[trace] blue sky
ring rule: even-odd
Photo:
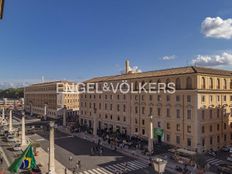
[[[211,61],[210,65],[219,65],[214,61],[218,55],[224,62],[218,64],[224,68],[231,69],[232,55],[231,57],[232,36],[231,32],[232,4],[232,0],[194,0],[190,1],[182,0],[48,0],[19,0],[21,1],[6,0],[5,9],[4,20],[0,21],[0,81],[7,81],[11,82],[20,81],[31,81],[40,79],[42,75],[48,80],[59,79],[78,80],[82,80],[97,76],[117,74],[123,69],[124,61],[127,56],[133,66],[137,66],[143,71],[190,65],[194,59],[199,58],[198,63],[205,65]],[[221,20],[225,23],[221,24],[215,31],[215,24]],[[206,25],[203,32],[202,23],[205,20]],[[204,64],[205,58],[211,59]]]

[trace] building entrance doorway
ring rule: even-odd
[[[159,145],[162,141],[162,137],[163,136],[159,135],[157,137],[157,143],[159,143]]]

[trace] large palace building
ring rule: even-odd
[[[232,71],[206,68],[193,66],[176,68],[156,71],[144,72],[135,72],[131,70],[127,61],[125,73],[120,75],[92,78],[84,83],[97,83],[101,90],[105,83],[121,83],[125,81],[130,84],[134,84],[135,90],[138,83],[157,83],[157,84],[174,82],[176,91],[172,94],[162,92],[158,93],[147,93],[143,92],[138,94],[130,92],[126,94],[119,92],[115,93],[110,90],[101,94],[93,93],[80,94],[80,124],[92,127],[94,120],[96,120],[98,129],[110,129],[117,130],[128,135],[140,137],[146,139],[148,138],[150,121],[151,116],[153,116],[154,133],[159,132],[155,137],[155,141],[160,142],[162,141],[172,145],[201,153],[210,149],[218,149],[225,145],[230,145],[232,142]]]
[[[65,81],[52,81],[54,82],[50,82],[34,84],[24,88],[24,105],[25,111],[31,114],[31,115],[34,114],[43,117],[49,117],[55,119],[61,118],[63,114],[64,110],[70,115],[77,115],[77,113],[79,109],[79,96],[77,91],[71,89],[71,87],[75,85],[76,84],[71,82]]]

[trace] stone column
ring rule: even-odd
[[[66,127],[66,107],[64,107],[63,112],[63,126]]]
[[[45,104],[44,107],[44,118],[46,121],[47,117],[47,104]]]
[[[26,141],[25,128],[25,116],[23,112],[22,115],[22,121],[21,119],[22,125],[22,131],[21,135],[22,133],[21,138],[21,146],[23,146],[27,145]]]
[[[13,131],[12,120],[12,109],[10,109],[9,116],[9,130],[7,131],[12,132]]]
[[[150,116],[149,123],[149,128],[148,137],[149,135],[148,140],[148,150],[150,153],[153,152],[153,147],[154,149],[153,144],[153,139],[154,141],[153,136],[154,138],[153,133],[153,116]]]
[[[6,119],[5,118],[5,110],[3,106],[2,113],[2,120]]]
[[[51,121],[50,124],[50,130],[49,145],[49,166],[48,173],[50,170],[51,174],[55,174],[55,155],[54,140],[54,128],[55,126],[53,121]]]

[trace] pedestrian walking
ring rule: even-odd
[[[64,169],[65,174],[67,174],[67,168]]]
[[[80,171],[81,168],[81,161],[79,160],[77,161],[77,165]]]
[[[128,169],[128,164],[129,163],[125,162],[124,171],[124,173],[127,173]]]

